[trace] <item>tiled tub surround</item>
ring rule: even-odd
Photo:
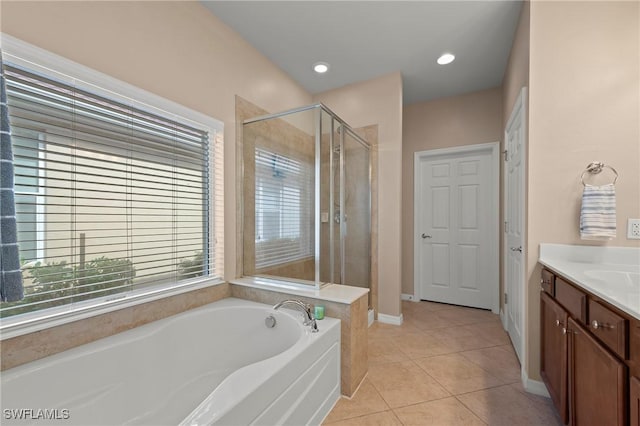
[[[314,305],[320,304],[325,306],[325,316],[341,319],[341,390],[343,395],[352,396],[367,373],[368,366],[367,349],[367,341],[368,326],[367,317],[368,311],[367,296],[368,290],[356,287],[336,285],[329,285],[318,291],[294,286],[279,286],[272,284],[264,284],[264,280],[257,278],[244,278],[232,280],[230,284],[232,297],[256,301],[261,303],[274,304],[287,298],[295,298]],[[323,320],[318,321],[318,327],[323,327]]]
[[[324,304],[326,316],[341,319],[341,392],[348,396],[353,394],[367,372],[367,289],[334,285],[327,294],[327,288],[320,290],[334,301],[313,297],[308,290],[300,291],[283,288],[253,288],[223,283],[209,287],[80,320],[11,338],[3,339],[0,344],[0,352],[1,370],[5,370],[65,351],[115,334],[232,296],[265,303],[274,304],[288,297],[300,299],[313,304]]]
[[[318,332],[314,333],[300,322],[296,312],[285,309],[274,311],[272,306],[239,299],[227,298],[190,311],[158,321],[4,372],[2,378],[2,408],[45,407],[69,411],[65,424],[245,424],[319,424],[339,397],[340,330],[338,320],[326,318]],[[274,327],[265,326],[265,318],[275,317]],[[57,391],[41,385],[55,382]]]
[[[563,276],[597,296],[637,319],[640,319],[640,248],[616,247],[603,247],[549,244],[540,244],[539,262],[551,270]]]
[[[75,347],[165,318],[230,296],[230,288],[226,282],[208,287],[103,314],[11,338],[2,339],[0,347],[1,370],[6,370],[33,361],[68,350]]]

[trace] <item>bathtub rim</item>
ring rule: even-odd
[[[120,343],[132,342],[159,332],[164,328],[174,322],[180,321],[181,317],[195,316],[209,309],[230,309],[236,307],[248,307],[258,309],[264,309],[268,311],[272,309],[271,305],[251,300],[234,297],[227,297],[150,322],[70,348],[2,371],[1,377],[13,376],[18,370],[20,375],[27,374],[34,370],[42,368],[39,364],[53,365],[62,361],[69,357],[75,358],[87,354],[98,352],[104,349],[105,345],[113,346],[112,340],[118,339]],[[309,327],[303,324],[303,318],[300,311],[287,308],[282,308],[274,313],[289,317],[301,333],[295,343],[285,350],[289,350],[300,343],[308,335],[312,335]],[[331,322],[340,320],[326,316]],[[264,359],[269,359],[281,355],[279,354]]]

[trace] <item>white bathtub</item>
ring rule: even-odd
[[[1,382],[2,424],[49,424],[43,418],[57,418],[53,424],[94,425],[114,425],[121,424],[144,425],[210,424],[233,425],[319,424],[340,396],[340,321],[330,317],[318,322],[319,333],[312,333],[302,322],[302,314],[287,310],[274,311],[270,306],[239,299],[229,298],[182,314],[158,321],[2,372]],[[264,321],[269,314],[277,320],[275,328],[267,328]]]

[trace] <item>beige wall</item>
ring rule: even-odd
[[[530,13],[530,79],[528,215],[528,313],[528,358],[525,362],[529,377],[539,380],[539,269],[537,265],[538,249],[540,242],[551,243],[579,244],[640,247],[640,240],[626,240],[626,219],[640,217],[640,45],[639,2],[532,2]],[[616,168],[620,175],[616,186],[617,204],[617,238],[604,244],[580,240],[578,227],[581,192],[580,176],[586,165],[593,161],[601,161]]]
[[[502,129],[506,128],[506,125],[516,101],[522,87],[528,87],[529,83],[529,63],[530,1],[525,1],[521,10],[519,20],[504,76],[502,86],[503,106]]]
[[[502,95],[500,87],[487,90],[406,106],[403,113],[402,179],[402,293],[413,295],[414,291],[414,182],[414,153],[427,150],[501,141],[502,131]]]
[[[322,102],[350,125],[355,128],[371,124],[378,124],[378,151],[379,155],[378,170],[378,206],[385,206],[379,210],[378,225],[378,308],[379,313],[396,316],[400,315],[401,255],[400,223],[401,215],[401,194],[399,190],[401,183],[402,151],[402,80],[399,72],[351,85],[314,96],[314,102]]]
[[[279,111],[311,103],[311,96],[289,77],[197,2],[48,2],[2,2],[1,28],[3,32],[198,111],[223,121],[225,125],[225,217],[225,277],[235,277],[236,230],[235,215],[235,100],[234,95],[238,94],[270,111]]]

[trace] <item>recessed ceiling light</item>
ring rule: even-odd
[[[454,61],[455,60],[455,56],[453,54],[449,53],[444,53],[437,59],[437,63],[441,65],[445,65],[450,63]]]
[[[324,62],[318,62],[313,65],[314,72],[322,74],[327,72],[329,68],[329,64]]]

